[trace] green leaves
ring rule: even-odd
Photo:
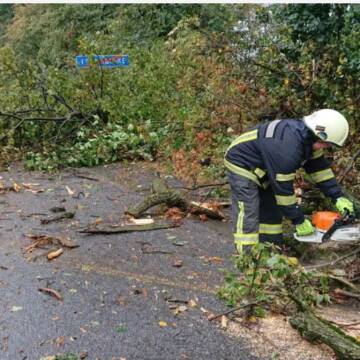
[[[235,135],[266,116],[267,120],[277,116],[299,117],[321,107],[340,109],[349,118],[355,135],[360,123],[357,106],[360,34],[359,7],[339,4],[296,4],[263,6],[238,4],[177,4],[91,5],[39,4],[23,6],[0,7],[1,26],[6,34],[2,42],[7,46],[0,49],[0,107],[3,112],[15,113],[22,111],[30,117],[57,118],[61,121],[22,121],[17,118],[0,117],[3,149],[20,149],[20,153],[28,153],[28,166],[48,168],[70,164],[91,165],[128,158],[154,158],[159,152],[170,157],[174,150],[193,149],[202,157],[212,156],[214,168],[201,169],[216,176],[221,173],[222,156],[229,140],[228,129]],[[80,54],[113,54],[130,54],[130,67],[118,69],[100,69],[96,66],[80,70],[74,65],[74,56]],[[205,131],[212,132],[211,141],[200,143],[195,134]],[[80,114],[68,121],[69,114],[74,112]],[[81,137],[75,135],[83,130]]]
[[[234,261],[239,273],[228,273],[225,277],[225,284],[222,288],[219,293],[220,298],[224,299],[229,305],[234,306],[244,301],[259,302],[258,306],[253,307],[252,311],[254,315],[261,317],[265,316],[265,307],[274,303],[285,305],[291,296],[298,298],[301,302],[310,306],[330,302],[328,280],[326,276],[319,278],[314,277],[312,273],[304,270],[295,258],[279,253],[274,245],[267,243],[260,243],[252,248],[251,253],[238,256]]]
[[[152,154],[148,150],[151,146],[151,141],[158,141],[154,136],[145,143],[143,135],[133,126],[128,126],[126,130],[121,126],[109,123],[103,130],[99,130],[95,133],[91,130],[85,128],[77,132],[78,140],[71,148],[65,146],[59,146],[55,149],[45,154],[30,152],[27,153],[26,166],[30,169],[53,170],[60,166],[93,166],[125,159],[143,158],[151,159]]]

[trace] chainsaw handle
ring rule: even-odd
[[[329,241],[331,237],[332,234],[340,227],[351,223],[355,221],[355,217],[354,215],[350,213],[349,209],[345,208],[344,210],[344,214],[339,219],[335,220],[334,224],[330,227],[324,235],[323,234],[322,241],[323,243]]]
[[[322,238],[322,242],[324,243],[329,241],[332,234],[340,227],[342,223],[341,219],[338,219],[337,221],[336,219],[334,223],[324,234]]]
[[[347,223],[345,224],[349,224],[352,223],[356,220],[356,216],[354,212],[350,212],[350,210],[346,208],[344,210],[344,214],[341,219],[343,221]]]

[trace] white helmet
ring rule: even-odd
[[[349,131],[349,127],[348,123],[346,119],[343,115],[336,111],[331,109],[323,109],[315,112],[308,116],[305,116],[304,119],[305,125],[318,137],[322,140],[328,142],[333,143],[339,146],[343,146],[344,143],[347,138]]]

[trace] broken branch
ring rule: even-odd
[[[360,155],[360,149],[358,149],[358,150],[351,159],[348,164],[344,171],[341,174],[338,179],[338,183],[341,183],[347,174],[351,169],[355,161]]]
[[[360,294],[356,294],[352,292],[341,289],[335,289],[335,291],[333,291],[337,294],[343,295],[349,297],[358,299],[360,302]]]
[[[40,220],[41,224],[47,224],[51,222],[55,222],[60,221],[64,219],[70,219],[74,217],[75,216],[75,212],[65,212],[63,214],[48,218],[42,219]]]
[[[336,264],[350,257],[358,254],[359,252],[360,254],[360,247],[358,247],[358,248],[338,258],[334,260],[323,264],[308,266],[305,267],[306,270],[310,270],[317,269],[325,267],[332,267]]]
[[[177,189],[191,190],[191,191],[200,189],[201,188],[211,187],[224,186],[230,183],[227,181],[224,182],[211,184],[204,184],[191,187],[180,187]]]
[[[159,223],[140,225],[120,225],[115,227],[109,228],[87,228],[79,231],[80,233],[95,234],[113,234],[133,232],[140,231],[149,231],[165,229],[177,227],[180,225],[172,222],[162,222],[164,223]]]
[[[210,316],[208,319],[210,321],[212,321],[221,317],[224,316],[228,315],[237,311],[245,308],[251,306],[257,305],[261,302],[250,302],[250,303],[242,305],[227,311],[219,314]]]

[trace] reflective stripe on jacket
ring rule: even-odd
[[[266,187],[269,183],[275,195],[276,200],[284,215],[291,220],[295,225],[304,222],[304,217],[296,201],[293,184],[296,170],[303,166],[310,177],[319,187],[324,194],[335,200],[342,195],[341,189],[337,183],[329,163],[325,158],[321,150],[313,151],[312,146],[317,139],[301,120],[291,119],[287,120],[277,120],[259,125],[235,139],[227,150],[225,156],[225,165],[229,170],[252,180],[260,186]]]

